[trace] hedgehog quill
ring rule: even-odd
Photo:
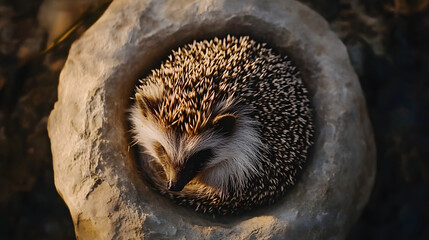
[[[180,205],[191,207],[195,211],[219,215],[234,215],[260,206],[274,203],[287,192],[288,188],[296,183],[297,175],[305,163],[312,140],[314,130],[310,102],[307,91],[302,81],[298,70],[287,56],[276,54],[264,44],[260,44],[247,37],[228,37],[221,39],[216,38],[209,41],[195,41],[175,51],[155,70],[140,82],[135,93],[135,102],[130,110],[130,120],[132,127],[133,140],[138,146],[141,153],[143,174],[150,184],[161,193]]]

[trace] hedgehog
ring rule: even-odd
[[[297,182],[298,173],[302,170],[312,143],[313,130],[312,113],[308,92],[303,83],[299,71],[288,56],[277,54],[265,44],[258,43],[247,36],[235,37],[229,35],[223,39],[215,38],[211,40],[197,41],[177,49],[158,68],[154,70],[137,85],[130,110],[130,119],[133,144],[138,145],[142,175],[153,188],[180,205],[189,207],[198,212],[220,215],[235,215],[265,205],[273,204],[286,193],[288,189]]]

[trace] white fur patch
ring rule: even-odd
[[[231,189],[235,191],[240,191],[250,179],[258,175],[259,168],[259,164],[262,160],[264,151],[266,151],[266,146],[262,143],[260,135],[258,132],[258,123],[245,116],[239,116],[237,123],[236,130],[234,134],[226,139],[224,137],[214,135],[200,142],[201,149],[208,146],[213,148],[215,156],[209,163],[199,176],[201,182],[215,188],[219,189],[224,193]]]

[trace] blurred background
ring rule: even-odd
[[[366,98],[370,118],[373,126],[377,148],[377,173],[375,185],[370,199],[359,220],[351,230],[348,239],[429,239],[429,112],[429,0],[300,0],[326,18],[334,32],[342,39],[348,50],[352,64],[359,77]],[[56,191],[53,180],[52,160],[46,126],[48,117],[57,98],[57,87],[59,74],[66,59],[71,43],[98,19],[110,2],[109,0],[0,0],[0,239],[75,239],[73,225],[68,209]]]

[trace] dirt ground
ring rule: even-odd
[[[429,0],[359,0],[301,0],[306,4],[324,16],[347,47],[353,65],[359,76],[366,99],[375,135],[377,148],[377,178],[371,197],[359,220],[349,234],[348,239],[429,239],[429,120],[428,116],[429,102]],[[51,24],[58,9],[43,9],[51,18],[38,17],[43,0],[0,0],[0,239],[75,239],[73,225],[68,209],[56,191],[53,181],[52,158],[46,128],[47,119],[57,98],[57,87],[59,74],[67,56],[70,45],[98,16],[86,19],[84,24],[59,45],[46,54],[38,55],[51,41],[58,30],[53,29]],[[92,5],[84,1],[75,1],[81,3],[80,8],[74,8],[74,14],[81,14]]]

